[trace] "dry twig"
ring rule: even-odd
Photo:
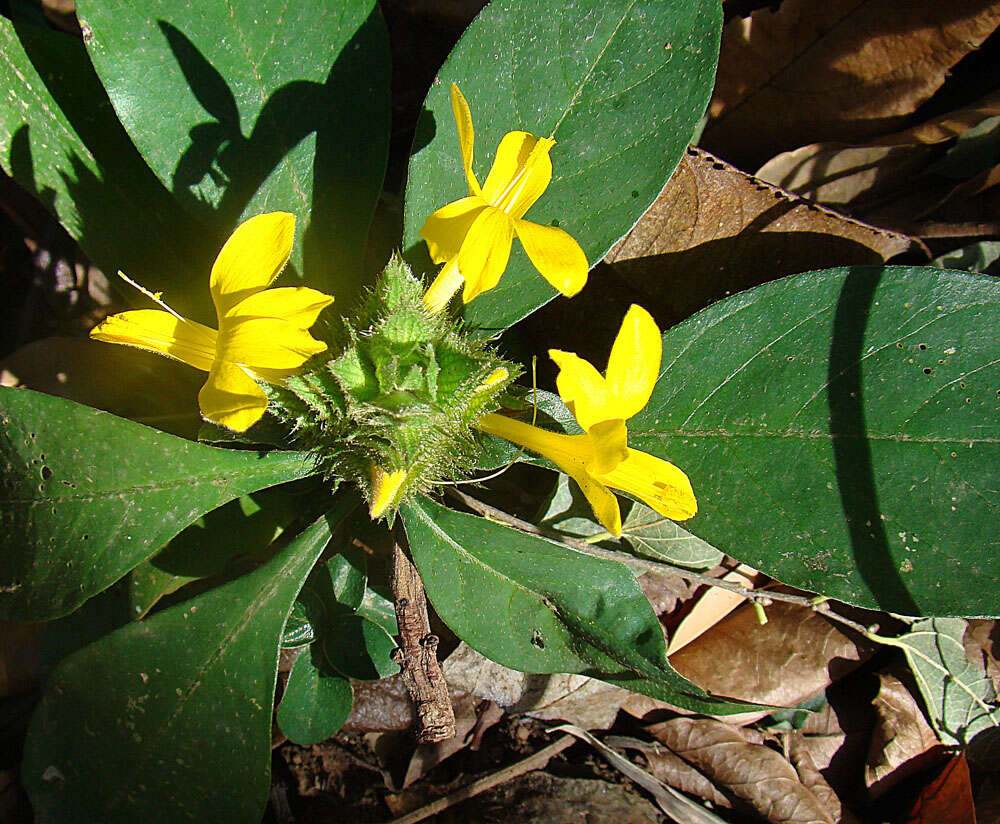
[[[403,681],[416,706],[419,725],[418,739],[422,742],[433,743],[449,739],[455,735],[455,717],[446,682],[437,659],[438,638],[430,630],[425,592],[417,570],[407,555],[401,534],[397,531],[394,536],[392,587],[401,645],[394,652],[394,659],[400,667]]]

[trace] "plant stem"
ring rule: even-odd
[[[402,534],[398,530],[394,533],[392,587],[401,646],[394,652],[394,659],[400,666],[402,679],[416,707],[420,728],[417,740],[426,743],[434,743],[452,738],[456,734],[455,717],[447,685],[437,659],[438,638],[430,630],[425,592],[417,570],[408,556]]]

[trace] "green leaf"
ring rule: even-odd
[[[196,222],[186,218],[165,189],[147,167],[119,123],[105,93],[90,64],[83,43],[74,37],[29,25],[16,26],[0,16],[0,85],[8,91],[0,112],[0,168],[41,201],[52,212],[93,261],[110,274],[120,268],[155,285],[197,285],[207,303],[208,266],[212,258]],[[182,298],[174,305],[183,311],[191,308]]]
[[[976,272],[982,273],[995,274],[1000,260],[1000,241],[980,241],[944,254],[934,259],[931,264],[942,268]]]
[[[918,267],[856,267],[807,273],[767,284],[715,304],[663,335],[664,370],[647,407],[629,422],[630,445],[670,460],[689,474],[701,508],[685,527],[723,551],[789,584],[855,604],[907,614],[997,615],[1000,610],[1000,538],[996,529],[1000,505],[1000,282],[989,277]]]
[[[978,734],[988,732],[994,746],[1000,733],[1000,707],[995,687],[984,666],[972,664],[966,655],[963,644],[966,622],[959,618],[931,618],[914,623],[906,634],[897,638],[874,636],[876,640],[903,650],[927,707],[931,724],[946,744],[968,747]]]
[[[202,516],[178,535],[161,551],[132,570],[128,585],[134,618],[143,617],[160,598],[177,590],[188,583],[221,573],[232,559],[267,547],[296,516],[296,499],[284,488],[275,488],[240,497]]]
[[[599,260],[653,202],[681,158],[709,99],[714,79],[721,27],[720,5],[712,0],[666,3],[656,0],[585,0],[570,4],[549,0],[500,0],[489,5],[472,23],[438,74],[424,104],[406,190],[404,248],[410,258],[431,266],[419,230],[431,212],[468,194],[449,97],[450,83],[457,83],[470,103],[476,137],[475,170],[482,183],[504,133],[518,129],[554,137],[552,183],[526,216],[532,222],[563,227],[580,243],[592,265]],[[556,295],[517,244],[500,286],[473,301],[466,314],[473,323],[488,329],[506,328]],[[431,140],[422,146],[421,135],[431,135]]]
[[[631,573],[623,565],[590,557],[549,541],[477,517],[455,512],[424,498],[400,508],[413,557],[435,609],[453,632],[482,654],[503,665],[528,673],[580,672],[662,697],[690,710],[726,713],[727,703],[711,698],[676,672],[666,660],[663,633],[656,616]]]
[[[400,669],[391,656],[397,645],[384,627],[358,613],[364,602],[367,578],[363,555],[356,551],[338,554],[325,564],[317,565],[304,586],[299,598],[305,605],[316,640],[316,646],[321,649],[329,668],[343,676],[363,680],[376,680],[397,673]]]
[[[184,820],[244,823],[260,819],[269,788],[271,710],[275,686],[278,641],[297,591],[331,534],[327,519],[320,519],[253,572],[113,633],[68,657],[51,677],[29,729],[22,776],[39,820],[51,822],[175,822]]]
[[[341,307],[351,305],[362,283],[365,239],[380,190],[387,157],[389,130],[389,58],[386,28],[374,0],[357,2],[314,0],[278,5],[262,0],[234,3],[223,0],[205,0],[196,4],[157,0],[138,4],[121,0],[81,0],[77,7],[92,60],[125,127],[151,168],[180,202],[224,239],[240,220],[264,211],[292,211],[298,220],[292,267],[313,286],[335,294]]]
[[[638,553],[651,558],[694,569],[705,569],[720,563],[724,556],[722,552],[645,505],[637,502],[633,504],[622,525],[622,538]]]
[[[280,728],[290,740],[299,745],[308,746],[327,739],[337,732],[349,716],[353,703],[353,691],[349,680],[325,670],[321,651],[317,656],[311,648],[302,652],[295,660],[277,712],[277,720]]]
[[[205,513],[241,495],[313,473],[312,463],[304,453],[235,451],[202,446],[72,402],[28,390],[3,388],[0,394],[0,530],[5,545],[0,555],[0,616],[36,620],[62,616],[127,573]]]

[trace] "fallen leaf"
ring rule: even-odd
[[[706,590],[695,602],[691,610],[680,623],[671,635],[667,650],[668,657],[674,654],[717,624],[734,610],[746,602],[746,598],[739,594],[719,587],[709,586]],[[739,564],[736,568],[722,576],[720,580],[729,583],[737,584],[753,590],[762,577],[758,571],[745,564]]]
[[[925,719],[915,700],[900,680],[889,674],[879,674],[880,689],[873,702],[878,718],[873,734],[865,767],[865,782],[871,797],[875,800],[903,780],[924,769],[939,756],[942,744]]]
[[[712,719],[698,718],[677,718],[646,728],[649,733],[711,780],[723,792],[743,801],[765,820],[777,824],[836,824],[838,817],[813,790],[803,784],[793,766],[779,753],[762,744],[748,742],[741,729]]]
[[[633,750],[642,753],[647,763],[649,772],[662,783],[688,795],[711,803],[714,807],[728,809],[734,806],[733,799],[722,792],[704,775],[686,761],[658,742],[647,742],[632,738],[617,736],[607,736],[604,742],[609,747],[619,750]]]
[[[579,674],[534,675],[517,672],[490,661],[463,642],[444,662],[443,671],[450,688],[466,691],[479,698],[491,701],[506,709],[510,715],[524,715],[541,720],[563,720],[587,729],[606,729],[613,723],[619,710],[633,695],[626,690]],[[643,712],[664,704],[643,702]]]
[[[831,815],[833,819],[841,824],[855,824],[857,817],[842,804],[840,799],[821,772],[821,766],[814,757],[814,749],[806,745],[802,737],[790,737],[787,748],[788,758],[803,785],[809,789]]]
[[[863,210],[866,204],[899,196],[914,187],[916,176],[926,168],[932,159],[940,155],[939,145],[956,138],[1000,113],[1000,93],[993,93],[973,105],[933,119],[907,130],[883,136],[861,144],[853,145],[838,142],[816,143],[779,154],[768,161],[756,173],[756,177],[788,191],[835,208],[851,206],[853,211]]]
[[[859,222],[756,179],[699,149],[688,151],[674,175],[636,226],[608,253],[606,259],[629,285],[644,294],[644,304],[664,326],[680,321],[705,306],[732,293],[794,273],[844,264],[879,264],[911,248],[912,239]]]
[[[962,753],[956,753],[944,766],[937,777],[924,788],[906,817],[901,820],[901,824],[939,824],[944,821],[950,824],[978,824],[973,799],[969,769],[965,757]]]
[[[375,681],[352,681],[354,697],[352,710],[342,729],[346,732],[370,732],[407,730],[416,722],[416,712],[412,701],[399,674]]]
[[[649,773],[641,769],[584,730],[572,725],[565,725],[548,730],[551,732],[566,732],[588,743],[625,776],[653,795],[659,807],[672,820],[682,824],[726,824],[722,820],[700,805],[692,801],[671,787],[664,784]]]
[[[821,140],[855,141],[901,128],[907,118],[943,84],[951,67],[981,44],[1000,24],[1000,5],[994,0],[960,0],[950,3],[899,3],[889,0],[784,0],[776,10],[762,8],[745,19],[733,19],[724,27],[716,86],[701,144],[746,168],[754,168],[777,152]]]
[[[740,700],[780,706],[796,706],[845,675],[871,655],[873,645],[847,630],[841,628],[811,609],[782,602],[775,602],[766,608],[768,623],[761,627],[753,609],[745,604],[671,657],[671,664],[683,675],[714,694],[723,695]]]
[[[969,661],[976,665],[981,666],[988,676],[993,680],[995,689],[1000,693],[1000,622],[996,619],[969,619],[967,628],[963,637],[963,647]]]

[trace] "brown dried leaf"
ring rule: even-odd
[[[346,732],[363,732],[408,730],[416,722],[416,711],[400,675],[395,675],[376,681],[368,682],[352,681],[354,696],[352,710],[342,729]]]
[[[837,265],[878,264],[911,248],[911,238],[879,229],[811,203],[754,178],[700,150],[690,150],[652,206],[629,233],[609,253],[606,259],[630,286],[646,294],[644,303],[663,325],[677,322],[726,295],[790,274]]]
[[[730,808],[734,805],[732,799],[721,791],[704,775],[675,753],[657,742],[647,742],[625,737],[609,736],[603,740],[608,747],[624,750],[635,750],[641,752],[646,759],[649,772],[656,778],[665,784],[698,799],[710,802],[717,807]]]
[[[746,19],[733,19],[724,29],[716,88],[702,145],[744,167],[753,168],[780,151],[819,141],[854,141],[901,128],[906,117],[939,88],[953,65],[983,42],[1000,23],[1000,4],[994,0],[959,0],[947,3],[899,3],[889,0],[784,0],[777,11],[762,8]]]
[[[914,179],[939,153],[938,144],[957,137],[991,117],[1000,114],[1000,93],[993,93],[973,105],[926,122],[908,130],[884,136],[862,144],[816,143],[777,155],[757,170],[756,177],[789,191],[835,208],[842,208],[850,204],[855,213],[864,209],[865,205],[892,197],[904,197],[909,190],[928,183]],[[981,190],[984,180],[977,183]]]
[[[865,770],[865,782],[873,799],[879,797],[901,781],[923,769],[940,754],[941,743],[925,719],[916,701],[901,681],[891,675],[879,673],[880,689],[873,702],[878,714],[878,719],[872,738]]]
[[[747,803],[761,817],[776,824],[836,824],[838,818],[813,791],[802,783],[795,769],[778,753],[764,745],[748,742],[740,729],[715,720],[702,718],[677,718],[646,728],[653,736],[711,780],[720,790]]]
[[[746,601],[742,595],[711,585],[697,600],[691,610],[678,625],[670,637],[666,655],[671,656],[710,629]],[[745,564],[739,564],[735,569],[721,576],[720,580],[741,585],[753,589],[760,575],[758,571]]]
[[[803,736],[789,736],[788,747],[788,757],[804,786],[810,789],[834,819],[842,824],[854,824],[857,820],[856,816],[846,808],[821,772],[824,765],[814,758],[815,748],[808,746]]]
[[[613,722],[623,703],[631,698],[631,693],[623,689],[582,675],[571,674],[529,675],[512,670],[490,661],[463,643],[444,662],[443,671],[451,689],[465,690],[478,697],[492,701],[505,708],[511,715],[523,715],[542,720],[563,720],[585,729],[607,729]],[[645,707],[643,711],[648,711],[653,707]]]
[[[783,706],[795,706],[852,670],[872,653],[872,644],[839,627],[812,610],[783,602],[776,602],[766,608],[768,623],[761,627],[753,610],[747,604],[730,615],[709,631],[672,656],[670,662],[681,674],[713,693],[747,701]]]
[[[966,631],[963,640],[964,649],[969,660],[984,667],[985,671],[994,682],[999,693],[1000,691],[1000,622],[996,619],[968,619]]]

